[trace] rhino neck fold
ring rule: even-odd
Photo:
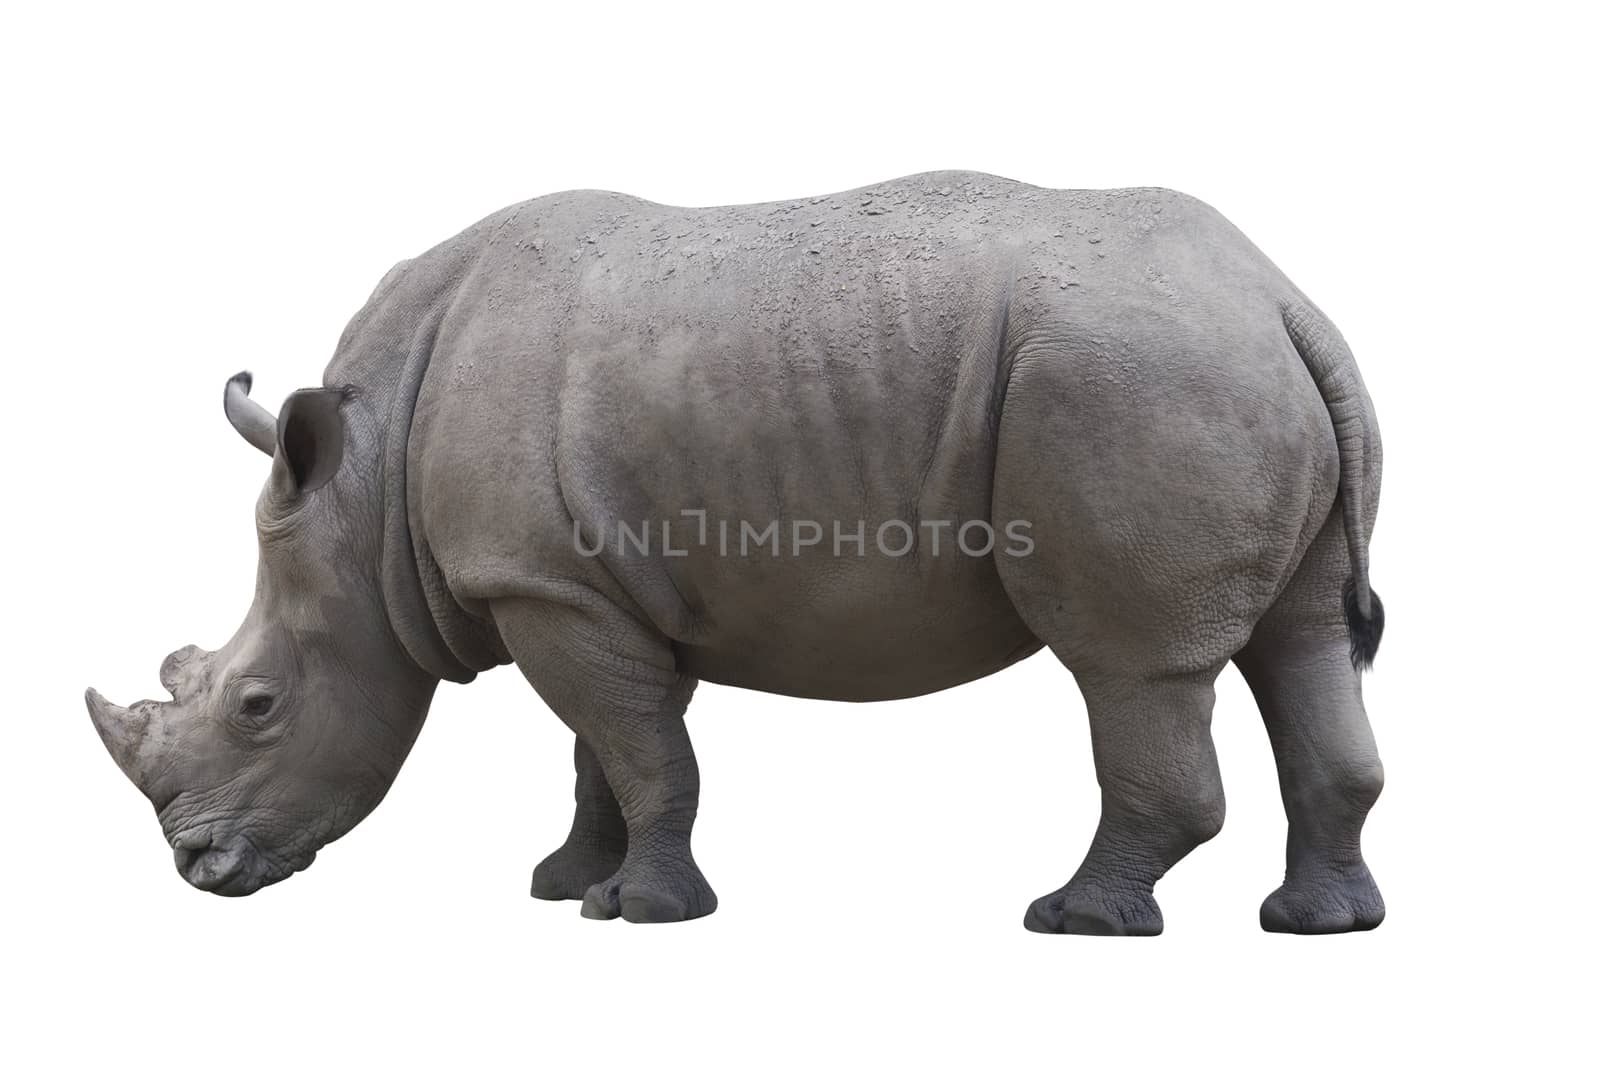
[[[383,538],[380,582],[391,627],[408,654],[426,673],[457,683],[469,682],[481,671],[504,661],[496,653],[497,640],[487,626],[466,614],[453,599],[420,531],[414,528],[412,516],[418,512],[409,499],[407,472],[411,428],[416,404],[427,371],[435,339],[449,302],[447,298],[436,304],[416,330],[394,396],[384,442],[383,485]]]

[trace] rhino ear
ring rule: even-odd
[[[285,495],[296,496],[312,492],[330,481],[340,466],[344,449],[344,425],[340,407],[349,394],[347,390],[334,388],[312,388],[294,391],[285,401],[277,420],[277,445],[274,461],[274,478]]]

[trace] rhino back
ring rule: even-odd
[[[937,689],[989,672],[1038,647],[1002,591],[992,559],[953,550],[953,528],[990,517],[994,452],[1017,312],[1033,327],[1090,289],[1151,288],[1128,251],[1160,228],[1166,192],[1078,193],[1046,190],[977,174],[923,174],[833,196],[726,208],[671,208],[608,192],[564,193],[514,206],[476,226],[477,258],[444,315],[418,401],[411,448],[413,521],[461,602],[589,588],[635,607],[678,644],[689,670],[706,679],[813,696],[872,699]],[[894,520],[920,531],[914,550],[899,556],[878,551],[873,532]],[[794,553],[793,522],[817,522],[829,535],[823,544]],[[617,552],[617,524],[652,531],[650,550]],[[598,560],[574,552],[573,525],[611,543]],[[741,540],[745,524],[761,530],[779,522],[779,552]],[[831,544],[835,521],[850,535],[863,523],[867,544]],[[659,524],[671,520],[671,546],[687,556],[664,555]],[[947,523],[939,553],[924,522]]]

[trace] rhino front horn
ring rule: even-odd
[[[84,695],[91,719],[105,746],[120,769],[134,784],[147,793],[144,769],[151,765],[152,725],[151,710],[148,703],[125,708],[110,702],[93,688],[89,688]]]

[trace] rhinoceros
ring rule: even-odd
[[[683,716],[698,681],[843,702],[909,698],[985,676],[1047,647],[1075,677],[1086,702],[1102,803],[1099,826],[1076,874],[1025,911],[1028,930],[1088,934],[1157,934],[1164,924],[1152,887],[1173,864],[1221,829],[1225,801],[1209,729],[1217,675],[1232,660],[1255,694],[1276,755],[1288,825],[1286,876],[1259,912],[1269,931],[1338,932],[1376,927],[1385,909],[1361,852],[1360,831],[1384,779],[1360,693],[1384,623],[1367,571],[1382,459],[1374,411],[1349,349],[1332,323],[1215,209],[1170,189],[1059,191],[971,172],[916,175],[835,195],[734,207],[678,208],[600,190],[552,194],[504,209],[387,274],[341,336],[321,386],[291,392],[275,418],[252,399],[246,372],[225,383],[226,417],[272,464],[255,511],[260,560],[254,602],[235,636],[220,650],[179,649],[159,669],[172,700],[119,706],[88,690],[90,716],[117,763],[152,803],[183,878],[210,892],[242,896],[297,872],[378,805],[419,733],[437,685],[512,662],[575,735],[576,809],[569,838],[533,871],[534,897],[581,900],[583,916],[649,922],[696,919],[717,906],[690,848],[700,777]]]

